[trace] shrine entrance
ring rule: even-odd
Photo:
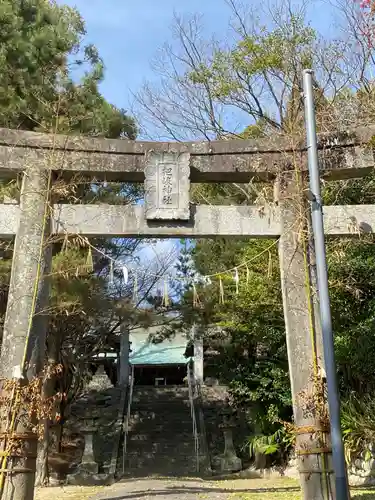
[[[187,341],[186,335],[176,332],[172,338],[163,340],[163,342],[153,343],[151,338],[152,334],[156,333],[161,329],[156,326],[146,329],[138,328],[130,332],[129,337],[131,348],[131,352],[128,360],[134,371],[134,384],[146,386],[163,386],[184,385],[184,379],[186,379],[188,358],[185,356]]]
[[[134,365],[134,385],[151,386],[157,387],[162,386],[175,386],[184,385],[184,379],[186,379],[187,373],[187,369],[186,364],[168,364],[164,365]]]
[[[314,412],[306,412],[304,398],[315,393],[316,378],[312,361],[317,350],[320,374],[324,374],[319,323],[315,322],[312,335],[311,317],[312,283],[306,288],[306,260],[312,256],[304,250],[308,208],[305,189],[306,173],[306,150],[304,141],[293,145],[286,139],[237,140],[182,143],[158,143],[61,136],[0,129],[0,174],[9,178],[24,172],[20,204],[4,203],[0,206],[0,238],[15,238],[12,272],[0,362],[2,377],[8,379],[32,376],[27,367],[40,365],[43,360],[49,292],[48,276],[51,263],[51,249],[41,246],[46,235],[98,237],[206,238],[225,237],[272,238],[278,246],[288,354],[295,424],[298,430],[296,452],[299,459],[302,489],[305,499],[324,500],[326,495],[320,484],[332,479],[330,430],[320,425]],[[338,134],[320,136],[318,145],[323,177],[326,181],[366,175],[374,168],[373,151],[368,147],[375,134],[375,129],[369,127]],[[69,178],[77,174],[95,180],[126,182],[145,182],[145,206],[54,204],[50,199],[50,188],[58,177]],[[274,186],[274,201],[258,206],[217,206],[192,204],[190,198],[190,183],[232,183],[245,184],[262,181]],[[367,206],[324,206],[326,236],[352,236],[375,230],[375,207]],[[34,473],[12,475],[12,482],[22,489],[24,481],[34,481]],[[36,456],[36,440],[26,438],[31,457]],[[35,311],[34,291],[36,282],[38,294]],[[30,471],[35,470],[35,459],[30,459]],[[29,318],[35,313],[33,324],[29,332]],[[314,261],[308,261],[310,269],[314,270]],[[27,348],[26,365],[24,361],[25,344]],[[322,438],[327,445],[322,449]]]

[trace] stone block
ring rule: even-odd
[[[147,220],[181,220],[188,221],[190,218],[190,163],[190,155],[187,153],[180,153],[171,151],[159,152],[150,151],[146,156],[145,179],[145,215]]]

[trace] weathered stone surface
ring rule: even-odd
[[[23,177],[20,200],[18,231],[15,241],[7,307],[4,324],[0,361],[0,376],[5,379],[25,379],[30,380],[38,374],[43,365],[45,352],[45,345],[48,317],[46,313],[49,294],[49,282],[45,275],[50,272],[52,254],[48,245],[49,223],[47,206],[48,200],[48,172],[30,167]],[[6,476],[3,496],[4,500],[12,500],[15,488],[19,497],[28,500],[33,498],[33,487],[35,480],[36,455],[37,443],[35,439],[25,440],[24,449],[29,458],[13,458],[13,467],[30,468],[30,472]],[[15,431],[20,433],[31,432],[35,422],[26,422],[17,419]],[[17,206],[5,205],[12,211]]]
[[[364,459],[359,458],[349,465],[348,470],[348,478],[350,486],[371,486],[375,485],[375,458],[373,455],[369,460],[365,461]]]
[[[113,387],[112,383],[105,371],[104,366],[100,365],[97,370],[95,374],[90,382],[86,387],[86,391],[104,391]]]
[[[269,180],[283,169],[281,163],[290,163],[287,158],[292,149],[288,140],[281,138],[254,140],[238,140],[203,142],[173,143],[161,143],[103,139],[41,134],[33,132],[0,129],[0,155],[1,175],[12,175],[25,169],[28,165],[51,166],[57,171],[74,172],[102,179],[143,183],[146,153],[152,150],[156,152],[173,151],[191,154],[191,182],[248,182],[252,179]],[[324,157],[323,173],[330,178],[351,177],[365,175],[374,165],[371,149],[361,146],[366,144],[373,138],[375,126],[337,134],[324,134],[319,137],[319,147]],[[302,141],[295,149],[305,156],[305,145]]]
[[[364,233],[375,233],[375,205],[354,205],[356,206],[345,205],[341,206],[324,206],[323,209],[325,232],[327,235],[348,236],[352,235],[357,236]]]
[[[197,473],[197,459],[200,466],[202,459],[203,448],[200,444],[198,456],[195,449],[188,389],[184,387],[149,387],[135,386],[129,424],[130,433],[127,438],[127,449],[124,466],[125,473],[130,476],[148,476],[152,475],[185,476]]]
[[[85,472],[91,474],[97,474],[99,471],[98,463],[97,465],[94,458],[93,441],[95,429],[85,429],[84,434],[84,449],[81,463],[79,467],[80,471]]]
[[[72,416],[68,423],[74,430],[85,435],[89,424],[94,431],[91,445],[86,442],[86,449],[83,453],[80,463],[75,473],[69,476],[68,481],[72,484],[99,484],[113,480],[115,475],[119,452],[121,452],[119,445],[125,408],[127,399],[127,392],[121,388],[112,388],[99,391],[90,391],[75,402],[72,408]]]
[[[298,172],[290,172],[284,174],[281,180],[283,186],[281,204],[282,216],[282,233],[279,244],[279,254],[283,304],[286,332],[286,338],[293,405],[294,421],[296,426],[301,429],[296,438],[296,449],[302,453],[298,458],[298,462],[303,498],[311,500],[324,500],[328,497],[324,486],[323,471],[325,467],[321,457],[315,450],[322,448],[322,433],[314,430],[322,427],[318,415],[315,411],[316,407],[315,399],[316,387],[314,369],[314,359],[319,331],[315,329],[314,318],[310,316],[310,312],[314,310],[313,295],[308,275],[309,258],[304,256],[303,241],[303,232],[306,228],[305,211],[306,213],[305,201],[298,186]],[[327,452],[328,469],[332,471],[331,454]],[[329,431],[325,430],[324,438],[329,442]],[[331,481],[331,491],[334,491],[334,482]]]
[[[190,220],[186,222],[158,222],[146,221],[144,217],[144,207],[136,205],[127,206],[103,205],[55,205],[52,226],[52,233],[71,234],[80,234],[88,236],[98,236],[113,237],[117,236],[136,237],[164,237],[179,238],[183,236],[190,237],[200,237],[229,236],[276,237],[280,234],[279,213],[278,209],[262,209],[258,207],[214,206],[192,206]],[[0,236],[7,239],[16,233],[19,214],[19,207],[12,205],[0,205]]]
[[[54,218],[52,222],[52,232],[57,233],[81,234],[86,236],[129,237],[158,237],[179,238],[184,236],[192,238],[223,236],[276,237],[281,234],[280,211],[278,207],[263,210],[258,207],[246,206],[239,207],[231,206],[207,206],[203,205],[192,207],[192,219],[186,223],[158,223],[144,221],[144,208],[140,206],[117,206],[116,205],[54,205]],[[375,233],[375,205],[361,205],[347,206],[324,206],[324,213],[325,232],[327,236],[353,236],[365,233]],[[12,238],[17,231],[19,216],[19,206],[12,204],[0,204],[0,238]]]
[[[374,456],[366,461],[361,458],[355,460],[348,465],[348,480],[350,486],[371,486],[375,485],[375,460]],[[283,472],[283,476],[295,479],[299,479],[299,468],[298,459],[294,456],[292,456],[289,461],[287,466]]]
[[[190,156],[188,153],[181,153],[170,151],[166,151],[159,153],[151,151],[146,155],[145,178],[145,217],[149,220],[190,220],[190,214],[189,203],[190,199],[190,168],[189,164]]]
[[[263,152],[287,152],[292,150],[289,138],[279,137],[246,140],[240,139],[209,141],[171,142],[135,141],[120,139],[109,139],[57,134],[49,134],[12,129],[0,128],[0,145],[4,145],[23,148],[28,147],[35,149],[57,150],[62,149],[69,151],[96,152],[126,154],[142,154],[152,149],[156,151],[164,151],[170,149],[198,154],[210,154],[237,153],[241,151],[250,153]],[[375,125],[343,131],[318,134],[318,149],[325,149],[337,148],[341,146],[349,147],[369,143],[375,135]],[[295,145],[295,150],[305,150],[305,138]]]
[[[228,473],[237,472],[242,469],[242,462],[240,458],[236,454],[233,441],[233,432],[232,428],[224,428],[223,431],[225,446],[224,453],[220,455],[213,458],[212,463],[213,467],[223,473]]]

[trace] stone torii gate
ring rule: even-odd
[[[48,301],[48,279],[42,280],[38,290],[34,290],[40,268],[47,275],[51,264],[51,252],[40,246],[45,233],[79,235],[90,237],[149,237],[188,238],[241,237],[278,239],[281,279],[287,344],[295,423],[298,429],[297,442],[302,489],[305,499],[326,500],[323,476],[325,472],[322,456],[328,457],[328,473],[332,476],[329,445],[329,429],[320,429],[315,417],[304,410],[300,395],[315,392],[312,362],[314,352],[309,311],[311,298],[306,290],[305,262],[300,239],[296,236],[306,204],[298,179],[306,172],[306,151],[303,143],[293,149],[286,139],[248,141],[236,140],[208,142],[174,143],[139,142],[53,135],[0,129],[0,177],[10,178],[23,172],[20,204],[0,204],[0,239],[15,237],[12,270],[0,361],[2,377],[9,379],[32,375],[24,367],[41,365],[42,361],[38,356],[44,351],[47,317],[37,311],[43,311]],[[46,205],[52,172],[64,176],[81,175],[98,180],[145,183],[145,206],[93,205],[54,205],[50,220],[46,213]],[[319,136],[319,151],[322,173],[326,181],[366,175],[374,168],[373,148],[368,147],[375,133],[375,126],[345,133]],[[273,207],[239,206],[194,206],[189,199],[190,183],[208,182],[247,183],[251,181],[264,181],[276,184],[278,194]],[[326,235],[345,236],[372,231],[375,223],[375,206],[324,206]],[[30,487],[35,475],[13,472],[12,484],[24,494],[15,498],[32,499]],[[22,463],[23,467],[35,470],[35,458],[32,452]],[[318,326],[315,333],[318,349],[320,344]],[[322,432],[328,445],[322,450]],[[28,449],[36,453],[31,440]],[[31,330],[30,319],[36,311]]]

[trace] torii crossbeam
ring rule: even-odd
[[[9,379],[23,374],[29,378],[40,363],[45,340],[46,322],[42,315],[34,315],[33,330],[29,332],[29,320],[35,313],[33,295],[40,268],[47,274],[51,263],[51,252],[47,249],[41,254],[41,243],[46,232],[61,234],[79,234],[91,237],[224,237],[278,238],[281,280],[295,424],[298,429],[297,444],[303,493],[306,499],[324,500],[324,492],[320,485],[324,474],[322,454],[330,458],[329,447],[322,451],[319,435],[323,433],[329,444],[329,429],[318,429],[315,417],[303,411],[302,395],[315,392],[312,362],[314,347],[311,342],[310,292],[306,288],[306,274],[304,254],[298,236],[306,211],[302,181],[306,178],[306,150],[304,142],[292,146],[287,139],[235,140],[210,142],[162,143],[52,135],[0,129],[0,177],[7,178],[23,173],[20,204],[8,203],[0,205],[0,238],[15,238],[12,271],[0,362],[2,376]],[[54,205],[51,214],[46,212],[51,174],[66,177],[80,175],[95,180],[145,183],[145,205]],[[367,175],[374,169],[373,142],[375,126],[343,133],[320,135],[319,150],[322,177],[327,181]],[[245,183],[258,181],[275,183],[278,187],[279,198],[268,206],[195,206],[190,203],[189,192],[190,183],[208,182]],[[352,236],[375,231],[375,205],[360,206],[325,206],[324,211],[326,236]],[[41,279],[36,313],[48,303],[48,280]],[[22,489],[35,475],[21,472],[12,476]],[[318,323],[314,333],[322,367],[325,363],[321,356]],[[29,457],[26,461],[30,470],[35,470],[35,459]],[[30,441],[28,450],[35,454],[35,442]],[[30,374],[23,365],[25,351],[28,364]]]

